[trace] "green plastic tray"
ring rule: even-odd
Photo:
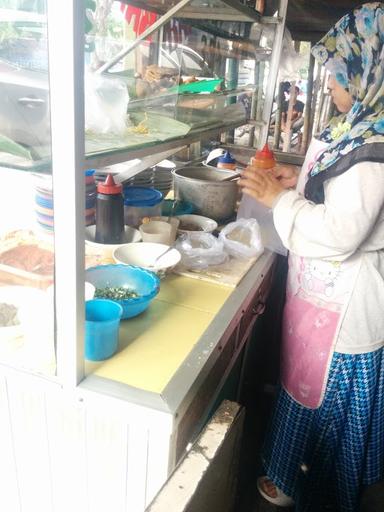
[[[168,90],[168,92],[177,92],[181,94],[186,93],[199,93],[206,92],[208,93],[216,91],[216,87],[222,83],[223,79],[213,79],[211,80],[202,80],[173,87]]]

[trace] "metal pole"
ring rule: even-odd
[[[292,118],[294,103],[295,90],[296,86],[296,81],[291,82],[290,95],[288,104],[287,115],[285,126],[284,135],[283,152],[289,152],[291,148],[292,130]]]
[[[120,52],[112,59],[98,69],[96,73],[102,73],[106,71],[112,67],[124,57],[134,49],[143,41],[164,25],[183,8],[193,0],[181,0],[175,6],[168,10],[168,12],[162,16],[154,23],[149,27],[140,35],[133,42]]]
[[[302,144],[302,152],[306,152],[309,144],[309,136],[310,126],[312,114],[312,102],[313,88],[314,80],[313,82],[315,60],[311,53],[310,55],[309,68],[308,72],[307,93],[305,108],[304,119],[303,135]]]
[[[309,136],[309,141],[312,137],[314,124],[315,122],[315,117],[319,115],[321,113],[317,111],[318,96],[321,78],[321,75],[322,67],[318,65],[317,69],[316,78],[314,82],[313,94],[311,106],[311,111],[313,114],[310,119]]]
[[[256,121],[256,117],[258,98],[258,90],[260,86],[260,61],[256,61],[254,68],[254,84],[255,88],[252,94],[251,109],[250,120]],[[253,147],[255,138],[255,128],[256,127],[252,126],[249,131],[248,147]],[[256,44],[260,44],[260,36],[255,43]]]
[[[265,97],[263,113],[262,119],[264,123],[260,133],[259,143],[259,147],[261,147],[267,142],[270,118],[274,99],[275,90],[279,68],[281,52],[282,48],[288,0],[280,0],[278,15],[280,22],[277,26],[273,45],[272,56],[270,64],[269,78],[268,82],[269,82]]]
[[[327,83],[327,75],[328,74],[323,71],[321,78],[320,93],[319,100],[318,113],[317,117],[316,122],[313,129],[313,133],[316,134],[318,133],[320,129],[321,119],[323,111],[325,98],[325,90]]]
[[[68,0],[62,3],[55,0],[48,0],[49,76],[50,88],[51,138],[54,212],[55,262],[55,302],[56,324],[57,368],[58,377],[65,387],[74,387],[84,378],[84,259],[85,190],[84,167],[85,146],[84,141],[84,3],[77,0]]]
[[[237,89],[238,82],[239,60],[230,58],[232,59],[228,59],[227,76],[227,86],[229,90]],[[234,143],[234,130],[229,130],[226,134],[226,143]],[[227,101],[229,105],[237,102],[236,97],[229,97]]]
[[[278,99],[277,104],[277,108],[275,118],[274,139],[273,148],[275,149],[279,149],[280,143],[281,130],[281,126],[282,108],[284,100],[284,87],[283,83],[280,83],[279,86]]]

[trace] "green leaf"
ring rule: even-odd
[[[11,154],[32,160],[32,157],[30,152],[22,146],[16,143],[7,137],[0,134],[0,152],[8,153]]]

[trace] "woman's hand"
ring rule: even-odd
[[[294,188],[297,184],[299,171],[297,167],[293,165],[281,164],[277,164],[272,171],[274,176],[278,179],[281,185],[285,189]]]
[[[242,186],[243,192],[251,196],[261,203],[270,208],[272,207],[276,199],[284,189],[284,188],[276,177],[270,173],[263,170],[253,170],[244,171],[239,182],[240,188]]]

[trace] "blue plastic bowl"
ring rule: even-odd
[[[150,303],[158,293],[160,288],[160,281],[156,274],[142,268],[134,266],[119,264],[111,264],[109,265],[103,265],[92,267],[86,270],[86,280],[92,284],[97,288],[114,287],[126,287],[131,289],[137,293],[140,297],[114,301],[122,306],[123,310],[122,319],[131,318],[138,315],[147,309]]]

